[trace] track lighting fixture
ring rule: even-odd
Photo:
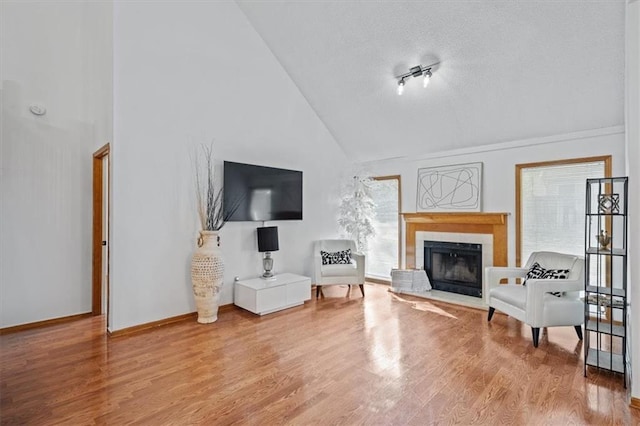
[[[404,91],[405,79],[409,77],[423,77],[423,86],[425,89],[428,85],[432,76],[433,67],[438,64],[436,63],[426,66],[422,65],[418,65],[410,68],[408,73],[403,74],[395,77],[398,79],[398,87],[397,91],[398,95],[402,95]]]

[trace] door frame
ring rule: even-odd
[[[110,144],[108,143],[93,153],[93,223],[92,230],[93,234],[92,239],[92,313],[94,316],[103,314],[102,303],[102,293],[103,295],[102,282],[103,263],[102,254],[103,228],[104,215],[103,212],[105,195],[103,186],[104,166],[104,158],[110,154]]]

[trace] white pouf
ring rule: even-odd
[[[424,269],[391,269],[391,275],[392,281],[390,291],[399,293],[406,292],[423,292],[431,290],[431,285]]]

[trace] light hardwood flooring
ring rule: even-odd
[[[620,375],[592,370],[583,377],[582,345],[572,327],[544,329],[538,349],[532,346],[530,329],[512,318],[497,313],[489,324],[484,311],[390,293],[386,285],[366,285],[364,299],[356,287],[346,296],[346,287],[326,287],[325,297],[295,308],[262,317],[234,308],[223,311],[215,324],[202,325],[190,320],[115,338],[104,335],[104,318],[98,317],[0,336],[0,424],[48,425],[53,424],[146,424],[153,425],[212,424],[276,425],[281,424],[416,424],[553,424],[640,424],[640,411],[628,407],[628,395]]]

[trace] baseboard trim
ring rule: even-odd
[[[119,330],[111,331],[108,330],[107,333],[109,337],[118,337],[151,329],[195,318],[197,317],[197,312],[193,312],[184,314],[159,320],[141,324],[134,326],[124,328]]]
[[[640,398],[631,397],[630,402],[630,407],[637,409],[640,409]]]
[[[118,337],[152,329],[158,327],[164,326],[178,322],[195,319],[197,318],[197,311],[180,315],[146,323],[113,331],[107,331],[108,337]],[[232,310],[236,307],[232,304],[227,304],[219,307],[218,313],[221,313]]]
[[[80,319],[87,318],[93,316],[91,312],[85,313],[56,318],[29,323],[13,326],[2,328],[0,328],[0,335],[3,335],[22,331],[45,327],[58,324],[75,321]]]

